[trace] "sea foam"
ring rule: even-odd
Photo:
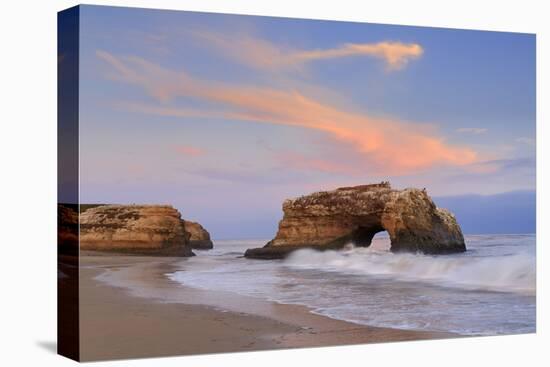
[[[181,262],[182,269],[166,275],[171,279],[184,285],[205,290],[229,292],[281,303],[306,305],[315,313],[338,319],[365,325],[420,330],[446,331],[467,335],[490,335],[534,332],[536,316],[535,279],[535,235],[466,235],[467,252],[458,254],[434,256],[389,252],[390,242],[388,235],[375,237],[370,248],[348,247],[339,251],[326,251],[298,250],[285,260],[264,261],[244,258],[235,254],[242,254],[247,248],[262,246],[266,241],[216,241],[214,249]]]
[[[510,292],[535,293],[536,277],[535,257],[527,253],[493,257],[459,256],[431,256],[416,254],[393,253],[369,248],[358,248],[350,247],[343,251],[328,251],[322,252],[304,249],[295,252],[286,260],[285,264],[291,267],[344,273],[348,274],[383,277],[403,281],[415,281],[428,282],[442,286]]]

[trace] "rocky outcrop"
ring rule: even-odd
[[[425,191],[413,188],[395,190],[386,182],[375,184],[340,188],[332,191],[318,192],[292,200],[286,200],[283,204],[284,215],[275,238],[269,242],[263,248],[249,249],[244,256],[252,258],[283,258],[290,252],[300,248],[329,249],[338,249],[349,243],[353,243],[357,246],[369,246],[375,234],[382,231],[388,231],[391,243],[391,251],[397,252],[401,251],[418,252],[429,254],[439,254],[461,252],[466,250],[461,230],[454,216],[446,210],[438,208]]]
[[[213,249],[213,244],[210,238],[210,235],[199,223],[186,220],[184,220],[184,227],[186,231],[190,234],[189,243],[192,249]]]
[[[189,242],[190,234],[186,231],[179,210],[167,205],[104,205],[96,206],[92,205],[80,213],[80,250],[109,251],[148,255],[181,256],[193,256]]]

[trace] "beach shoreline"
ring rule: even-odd
[[[334,319],[313,313],[305,306],[275,303],[238,295],[227,292],[214,292],[185,287],[167,278],[165,274],[184,268],[186,259],[120,255],[98,256],[92,252],[80,257],[80,353],[82,361],[87,361],[217,353],[360,344],[449,338],[461,335],[450,333],[406,330],[366,326]]]

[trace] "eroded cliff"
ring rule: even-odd
[[[189,243],[192,249],[213,249],[213,244],[211,240],[209,232],[200,224],[192,221],[184,220],[184,227],[186,231],[190,234]]]
[[[244,256],[252,258],[282,258],[295,249],[307,247],[319,249],[336,249],[353,242],[356,246],[369,246],[375,234],[384,230],[389,233],[391,244],[391,251],[405,251],[435,254],[461,252],[466,250],[461,230],[454,216],[446,210],[438,208],[425,191],[413,188],[398,190],[392,189],[389,183],[384,183],[341,188],[331,191],[318,192],[292,200],[286,200],[283,204],[284,215],[275,238],[262,248],[248,249]]]
[[[185,229],[184,223],[178,210],[169,205],[101,205],[99,206],[92,206],[80,214],[80,250],[89,250],[123,252],[136,254],[176,256],[193,256],[189,242],[190,235]]]

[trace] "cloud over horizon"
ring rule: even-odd
[[[119,104],[135,112],[167,116],[186,117],[213,117],[234,120],[292,126],[320,131],[331,137],[331,143],[351,148],[363,160],[355,169],[364,170],[369,168],[377,172],[383,172],[397,175],[441,165],[466,166],[475,163],[479,158],[477,153],[468,147],[449,144],[433,130],[421,125],[388,118],[381,118],[343,109],[329,103],[315,99],[296,90],[284,90],[265,87],[231,84],[198,79],[191,76],[183,71],[174,71],[136,56],[115,56],[105,51],[97,50],[96,55],[112,67],[108,75],[113,80],[139,86],[158,103],[152,104],[128,102]],[[216,109],[193,109],[175,105],[174,101],[181,98],[201,100],[216,104]],[[329,169],[334,163],[323,163],[318,161],[312,162],[320,168]]]
[[[531,146],[535,146],[536,142],[537,141],[533,138],[523,137],[520,137],[515,139],[515,141],[519,143],[524,144]]]
[[[486,128],[480,128],[472,127],[468,127],[466,128],[460,128],[456,129],[456,132],[463,133],[467,133],[476,134],[476,135],[485,133],[489,130]]]

